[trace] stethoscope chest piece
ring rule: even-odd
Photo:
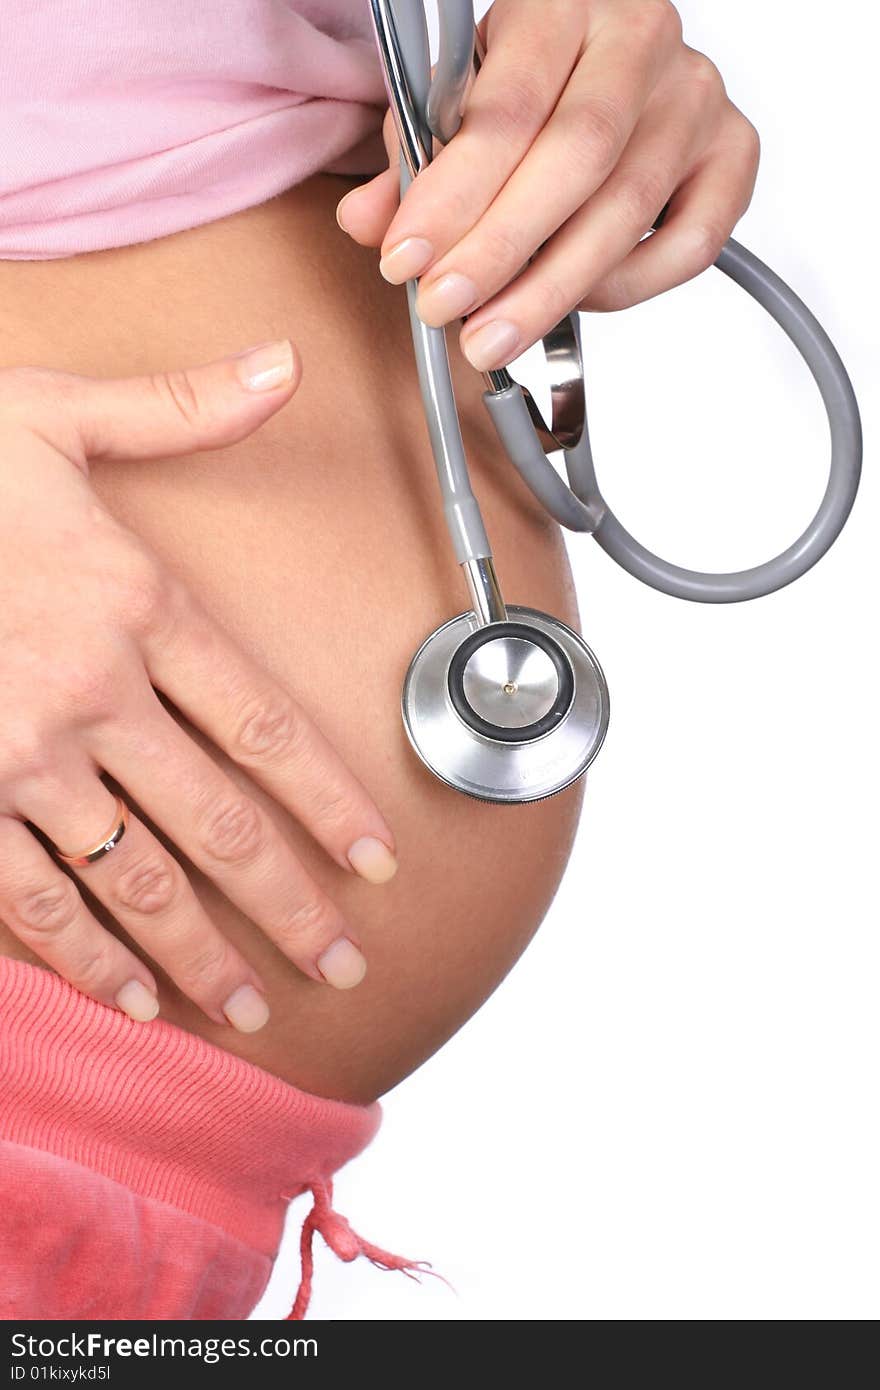
[[[419,648],[406,675],[402,700],[403,719],[410,742],[426,766],[445,783],[476,799],[504,803],[525,803],[549,797],[574,782],[586,771],[602,744],[608,724],[609,706],[607,685],[597,659],[576,632],[558,620],[531,608],[508,606],[508,621],[479,625],[473,612],[458,615],[432,633]]]

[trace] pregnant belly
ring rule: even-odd
[[[391,884],[376,888],[343,873],[277,805],[272,812],[305,864],[357,926],[370,967],[363,985],[344,995],[307,980],[173,847],[210,914],[260,970],[268,986],[273,1019],[261,1033],[245,1037],[211,1023],[159,973],[163,1016],[309,1090],[358,1101],[374,1098],[413,1069],[470,1016],[510,968],[540,923],[565,867],[582,798],[578,785],[546,803],[508,809],[471,801],[436,782],[419,764],[405,738],[398,711],[401,686],[410,656],[427,632],[468,603],[446,536],[411,356],[404,294],[379,280],[375,254],[356,247],[338,230],[332,213],[345,181],[323,175],[258,208],[152,243],[51,262],[0,262],[0,366],[30,362],[104,377],[204,362],[263,340],[289,335],[301,350],[305,376],[296,398],[254,437],[224,451],[172,460],[94,466],[93,484],[108,506],[182,576],[227,630],[302,702],[378,801],[397,837],[401,870]],[[507,601],[548,609],[577,627],[577,613],[562,538],[531,500],[500,453],[480,400],[481,383],[450,343],[466,442]],[[225,770],[266,806],[270,800],[180,715],[174,714]],[[0,951],[31,959],[2,923]]]

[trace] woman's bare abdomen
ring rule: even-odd
[[[341,179],[321,176],[260,207],[156,242],[51,262],[0,262],[0,366],[31,363],[102,376],[119,376],[207,361],[270,338],[292,337],[304,361],[303,382],[292,402],[254,437],[225,451],[172,460],[93,466],[93,485],[109,507],[186,580],[219,621],[302,702],[376,798],[396,834],[401,869],[390,885],[372,887],[337,868],[280,807],[272,812],[309,868],[358,928],[370,968],[363,984],[347,994],[308,981],[174,849],[215,921],[249,957],[268,985],[273,1018],[260,1034],[245,1036],[211,1023],[159,973],[163,1016],[311,1091],[362,1102],[379,1095],[417,1066],[471,1015],[513,964],[544,916],[567,861],[582,798],[578,786],[549,801],[526,807],[500,807],[474,802],[442,786],[421,767],[407,743],[398,712],[401,686],[411,654],[430,629],[467,606],[462,580],[446,537],[413,366],[404,294],[380,281],[375,253],[356,247],[336,227],[333,207],[348,185]],[[469,457],[507,601],[548,609],[577,627],[575,600],[561,536],[527,495],[501,454],[480,401],[481,381],[461,359],[449,335]],[[202,738],[216,760],[266,806],[271,800]],[[2,924],[0,951],[33,960]]]

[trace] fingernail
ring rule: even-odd
[[[348,859],[356,873],[369,882],[375,884],[381,884],[390,880],[397,873],[398,862],[394,854],[383,842],[372,836],[364,836],[355,841],[348,851]]]
[[[222,1010],[229,1023],[238,1031],[245,1033],[254,1033],[266,1024],[270,1015],[269,1007],[264,997],[250,984],[244,984],[234,991],[222,1006]]]
[[[130,980],[120,988],[115,997],[116,1005],[133,1020],[141,1022],[149,1022],[156,1018],[160,1009],[159,1000],[154,993],[138,980]]]
[[[479,303],[478,289],[470,279],[457,273],[451,273],[419,291],[417,307],[419,317],[429,326],[440,327],[457,317],[461,317]]]
[[[242,385],[249,391],[262,392],[278,388],[292,379],[294,364],[292,347],[288,339],[260,345],[236,357],[236,373]]]
[[[521,339],[520,332],[516,326],[508,321],[498,320],[489,323],[473,332],[462,344],[462,350],[473,367],[481,372],[508,365],[517,354]]]
[[[390,283],[398,285],[421,274],[430,263],[434,255],[434,248],[428,240],[418,237],[409,237],[401,241],[382,257],[379,264],[380,273]]]
[[[315,963],[327,983],[336,989],[345,990],[355,987],[362,981],[366,972],[366,960],[359,950],[347,937],[340,937],[327,948]]]
[[[346,224],[344,218],[344,209],[346,204],[359,190],[355,189],[342,198],[336,208],[336,219],[339,226],[344,232],[348,233],[349,229]]]

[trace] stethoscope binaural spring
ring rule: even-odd
[[[471,487],[449,367],[444,329],[426,327],[415,312],[417,282],[409,281],[407,290],[418,374],[444,511],[456,559],[464,572],[472,607],[429,634],[412,660],[403,688],[402,715],[410,743],[425,765],[446,784],[481,800],[512,803],[539,800],[566,788],[586,771],[602,745],[609,718],[608,690],[600,665],[581,637],[559,619],[530,608],[505,606],[480,508]],[[850,513],[859,484],[862,446],[858,405],[844,365],[824,329],[790,288],[746,248],[730,238],[715,265],[763,306],[793,342],[813,374],[826,408],[832,437],[828,483],[818,511],[801,536],[783,552],[757,567],[730,573],[705,573],[674,566],[643,547],[609,510],[597,482],[590,446],[578,314],[568,315],[543,341],[551,387],[552,417],[548,425],[530,394],[506,370],[486,372],[484,401],[508,456],[532,492],[561,526],[590,533],[616,562],[641,581],[670,595],[700,602],[737,602],[769,594],[801,577],[833,544]],[[434,139],[444,145],[458,132],[467,87],[482,57],[470,0],[439,0],[440,46],[433,79],[424,5],[413,0],[369,0],[388,94],[400,142],[402,194],[432,159]],[[546,454],[562,450],[568,482],[564,481]]]

